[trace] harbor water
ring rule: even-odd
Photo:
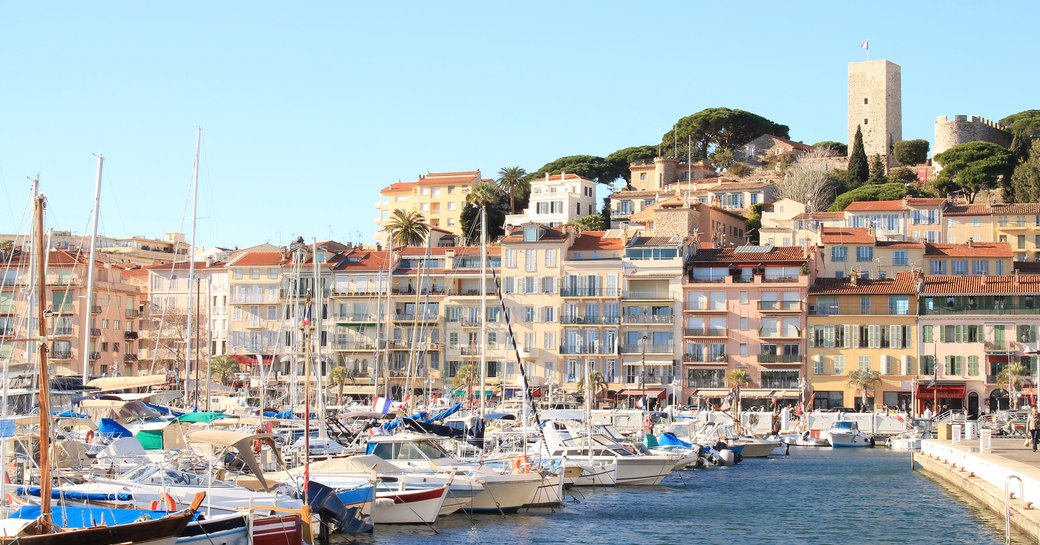
[[[358,543],[386,545],[441,543],[466,544],[567,544],[590,543],[633,544],[722,543],[789,544],[916,543],[988,545],[1004,543],[1003,519],[972,505],[962,497],[910,469],[910,454],[879,449],[792,449],[789,457],[746,460],[738,466],[672,474],[660,487],[584,488],[567,491],[575,500],[557,510],[535,510],[507,516],[458,514],[440,519],[434,529],[421,526],[396,527],[378,526],[374,535],[358,537]]]

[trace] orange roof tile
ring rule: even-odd
[[[886,200],[882,201],[857,201],[849,204],[844,210],[853,212],[864,211],[899,211],[903,209],[903,200]]]
[[[895,278],[875,279],[858,279],[854,285],[850,278],[817,278],[814,283],[809,289],[810,294],[899,294],[917,294],[917,287],[913,272],[899,272]]]
[[[821,242],[824,244],[871,244],[875,243],[875,237],[869,233],[868,229],[864,228],[830,227],[823,227],[821,234]]]
[[[341,254],[338,262],[333,266],[333,270],[350,272],[357,271],[374,271],[385,269],[389,258],[389,251],[382,250],[376,251],[361,249],[354,249],[344,254]]]
[[[989,243],[975,242],[970,245],[966,244],[951,244],[925,243],[925,255],[939,257],[985,257],[1012,258],[1012,251],[1008,243]]]
[[[904,201],[907,206],[916,207],[940,206],[947,202],[945,198],[933,198],[911,197],[905,197]]]
[[[993,215],[1006,215],[1010,214],[1029,215],[1040,215],[1040,203],[1020,203],[1016,204],[991,205]]]
[[[238,259],[227,265],[231,267],[246,266],[272,266],[281,265],[284,256],[279,252],[250,252],[242,256]]]
[[[792,220],[840,220],[844,219],[844,212],[812,212],[810,213],[803,213],[793,217]]]
[[[808,256],[801,246],[777,246],[768,251],[758,252],[738,252],[736,247],[701,249],[691,258],[691,262],[740,262],[744,263],[757,262],[803,262],[808,260]]]
[[[571,251],[621,250],[625,247],[622,238],[604,238],[606,231],[588,231],[580,234],[569,249]]]
[[[992,212],[990,205],[986,204],[969,204],[965,205],[952,205],[946,208],[943,215],[950,216],[965,216],[990,215]]]
[[[918,241],[888,241],[880,240],[875,243],[875,246],[879,248],[900,249],[917,249],[924,250],[925,243]]]
[[[989,276],[925,276],[922,294],[926,295],[985,294],[1019,294],[1034,295],[1040,292],[1040,275],[1021,275]]]

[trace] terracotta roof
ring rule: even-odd
[[[809,289],[810,294],[917,294],[917,287],[913,272],[899,272],[895,278],[875,279],[858,279],[854,285],[850,278],[817,278],[814,283]]]
[[[178,262],[176,263],[172,263],[153,265],[145,267],[148,270],[163,271],[184,270],[186,271],[190,269],[190,262]],[[225,264],[224,262],[215,262],[211,265],[207,265],[206,261],[195,261],[195,270],[216,269],[224,268]]]
[[[410,190],[418,184],[415,182],[397,182],[389,185],[381,190],[381,192],[394,192],[401,191]]]
[[[530,180],[532,184],[540,182],[553,181],[561,181],[561,175],[559,174],[548,175],[548,179],[544,176]],[[574,173],[564,173],[566,177],[562,179],[567,180],[582,180],[590,182],[595,184],[594,180],[582,177]]]
[[[844,210],[853,212],[862,211],[899,211],[903,209],[903,200],[886,200],[882,201],[857,201],[849,204]]]
[[[944,198],[929,198],[909,197],[905,197],[904,201],[907,206],[916,207],[939,206],[943,205],[947,200]]]
[[[460,182],[468,182],[480,180],[480,170],[475,171],[441,172],[438,173],[430,172],[417,181],[421,184],[434,184]]]
[[[821,233],[821,242],[824,244],[873,244],[875,241],[875,237],[869,233],[868,229],[864,228],[830,227],[823,227]]]
[[[776,140],[787,144],[801,151],[812,151],[813,147],[805,144],[801,142],[797,142],[789,139],[773,135],[768,134],[764,134],[759,137],[760,138],[764,136],[772,138]]]
[[[812,212],[810,213],[803,213],[793,217],[792,220],[844,220],[844,212]]]
[[[966,244],[941,244],[925,243],[925,256],[948,257],[987,257],[1012,258],[1012,251],[1008,243],[991,243],[973,242],[970,247]]]
[[[991,209],[994,215],[1005,215],[1009,214],[1030,215],[1040,215],[1040,203],[1021,203],[1017,204],[1012,204],[992,205]]]
[[[244,266],[270,266],[281,265],[284,256],[279,252],[253,252],[245,254],[228,265],[233,267]]]
[[[566,239],[568,235],[566,231],[560,228],[555,228],[543,227],[543,231],[542,235],[536,242],[557,242]],[[523,235],[522,226],[512,230],[509,234],[502,238],[502,243],[517,243],[524,242]],[[531,222],[526,225],[528,225],[535,222]]]
[[[951,205],[944,210],[944,215],[949,216],[965,216],[990,215],[992,212],[990,205],[986,204],[969,204],[965,205]]]
[[[809,259],[801,246],[779,246],[763,252],[737,252],[738,248],[727,247],[723,248],[700,249],[691,259],[692,262],[791,262],[803,262]]]
[[[386,268],[389,252],[384,250],[377,251],[361,249],[354,249],[344,254],[341,254],[338,262],[333,268],[333,270],[350,272],[357,271],[374,271]]]
[[[571,251],[621,250],[625,247],[622,238],[605,238],[606,231],[587,231],[580,234],[569,249]]]
[[[917,249],[924,250],[925,243],[918,241],[901,241],[897,240],[893,241],[888,241],[880,240],[875,243],[875,246],[879,248],[900,249]]]
[[[1034,295],[1040,292],[1040,275],[1021,275],[989,276],[925,276],[922,294],[926,295],[937,294],[951,295],[956,294],[1019,294]]]
[[[430,256],[445,256],[448,250],[454,250],[456,256],[479,256],[481,251],[479,246],[456,246],[452,247],[438,247],[430,248]],[[398,249],[399,254],[403,256],[414,257],[421,257],[425,255],[427,250],[426,247],[410,246],[404,248]],[[496,245],[492,246],[488,245],[487,250],[489,256],[496,256],[501,255],[501,247]]]

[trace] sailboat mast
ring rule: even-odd
[[[100,201],[104,155],[98,155],[95,193],[92,220],[92,228],[87,273],[86,302],[87,310],[84,314],[82,334],[82,380],[84,387],[89,380],[90,372],[90,344],[92,336],[90,335],[94,295],[96,247],[100,210]]]
[[[40,465],[41,509],[40,520],[41,532],[48,532],[51,527],[51,475],[49,463],[50,425],[49,375],[47,355],[46,326],[43,304],[44,298],[41,292],[36,308],[39,370],[40,383],[39,390],[39,430],[40,452],[39,459]],[[45,289],[45,270],[43,266],[45,251],[43,235],[43,216],[45,205],[45,197],[39,194],[35,200],[35,213],[36,219],[34,247],[37,258],[36,281],[38,290]]]
[[[314,344],[315,360],[320,366],[322,361],[321,336],[324,326],[322,322],[323,296],[321,281],[320,267],[318,261],[318,248],[316,239],[312,239],[313,289],[316,303],[311,316],[317,335],[316,340],[311,339]],[[317,375],[316,391],[317,415],[319,422],[319,437],[324,440],[328,437],[325,418],[325,392],[323,380],[324,371],[319,371]]]
[[[185,388],[184,395],[185,407],[188,407],[190,397],[189,393],[188,382],[191,377],[192,335],[192,330],[194,323],[194,302],[190,292],[195,275],[195,259],[194,255],[196,244],[197,218],[198,190],[200,158],[201,134],[202,130],[200,126],[197,130],[196,152],[193,170],[192,213],[191,238],[188,258],[189,262],[187,317],[185,340]],[[195,403],[197,408],[198,401],[196,398]]]
[[[481,245],[480,308],[480,336],[479,345],[480,355],[479,359],[480,371],[479,410],[479,417],[482,421],[485,415],[486,385],[486,375],[487,369],[486,356],[487,334],[487,230],[486,207],[481,206],[481,222],[480,241]]]

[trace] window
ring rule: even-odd
[[[871,296],[860,296],[860,314],[871,314]]]
[[[968,271],[968,261],[963,259],[953,260],[953,275],[967,275]]]
[[[747,317],[741,317],[740,320],[739,324],[740,330],[748,330],[749,326],[748,319]]]
[[[646,180],[647,178],[647,173],[645,172],[641,172],[639,178],[641,180]]]
[[[864,105],[867,105],[868,103],[868,98],[864,98],[863,101]]]
[[[833,362],[834,364],[834,374],[844,374],[845,370],[845,355],[836,355]]]
[[[543,347],[547,349],[555,349],[555,338],[554,333],[550,332],[545,332],[543,339],[544,343]]]
[[[546,267],[556,267],[556,249],[547,249],[545,252],[545,263]]]
[[[979,356],[968,356],[968,374],[972,376],[978,376],[980,373]]]
[[[505,249],[505,267],[516,267],[516,249]]]
[[[893,266],[908,266],[908,252],[904,250],[898,250],[893,252]]]
[[[271,268],[269,269],[268,270],[268,279],[277,279],[278,277],[279,269],[277,268]]]
[[[535,272],[537,269],[537,250],[529,249],[524,251],[525,253],[525,272]]]
[[[931,266],[930,270],[932,275],[942,275],[946,274],[946,261],[936,259],[931,262]]]
[[[935,375],[935,357],[932,355],[923,355],[920,359],[921,365],[921,369],[920,371],[922,375]]]
[[[946,356],[946,366],[945,373],[950,376],[962,375],[962,370],[963,356]]]
[[[841,246],[832,247],[832,262],[844,262],[847,260],[847,256],[848,248]]]
[[[823,375],[825,372],[824,363],[822,357],[818,357],[813,359],[813,373],[816,375]]]
[[[250,271],[250,278],[253,279],[259,279],[260,277],[260,269],[256,268],[251,268]]]
[[[873,260],[873,246],[861,246],[857,248],[857,262],[869,262]]]
[[[988,275],[989,265],[988,260],[973,260],[973,274],[979,276]]]
[[[858,357],[858,369],[861,371],[869,371],[871,366],[870,363],[870,356],[866,355],[862,355]]]
[[[867,125],[869,123],[869,119],[868,118],[864,118],[863,123],[865,125]]]

